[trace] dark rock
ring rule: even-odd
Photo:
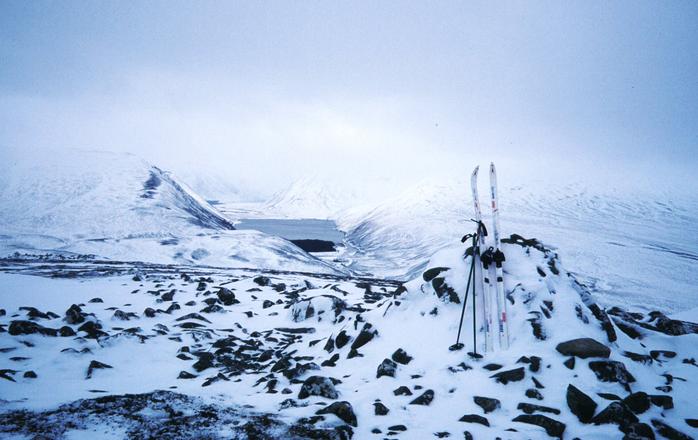
[[[372,324],[366,323],[357,337],[352,344],[350,348],[357,350],[369,342],[377,335],[377,331],[372,329]]]
[[[407,431],[407,427],[404,425],[394,425],[387,428],[387,429],[391,431],[402,432]]]
[[[424,392],[419,396],[410,402],[411,405],[421,405],[428,406],[433,401],[434,397],[435,394],[433,390],[429,389]]]
[[[490,371],[494,371],[498,370],[502,368],[502,365],[494,363],[491,363],[484,366],[482,367],[486,370]]]
[[[671,396],[665,395],[650,395],[649,397],[650,401],[653,405],[661,407],[666,410],[674,408],[673,399]]]
[[[355,427],[357,426],[357,420],[354,412],[352,407],[350,403],[346,401],[338,401],[340,402],[335,402],[323,408],[315,413],[319,415],[326,414],[334,414],[343,421],[348,424]]]
[[[46,336],[58,336],[58,330],[52,328],[44,327],[38,324],[31,321],[19,320],[11,321],[11,322],[8,330],[9,334],[14,336],[21,335],[40,334]]]
[[[230,290],[224,287],[220,287],[217,293],[217,296],[221,303],[226,306],[230,306],[240,302],[236,300],[235,294]]]
[[[594,415],[597,405],[589,396],[571,384],[569,384],[567,389],[566,398],[568,406],[573,414],[583,423],[590,423]]]
[[[120,310],[116,310],[113,315],[113,318],[116,319],[126,321],[131,319],[132,318],[138,318],[136,317],[138,316],[133,313],[128,313]]]
[[[646,364],[651,364],[653,361],[652,357],[648,355],[644,354],[636,353],[628,351],[624,351],[622,354],[623,356],[628,358],[635,362]]]
[[[396,389],[393,392],[394,395],[397,396],[401,395],[410,396],[413,394],[408,387],[404,386],[401,386]]]
[[[698,419],[685,419],[685,422],[690,426],[694,428],[698,428]]]
[[[384,376],[394,377],[397,369],[397,364],[391,360],[386,358],[377,368],[377,378]]]
[[[647,411],[650,407],[650,399],[646,392],[637,392],[629,395],[622,401],[629,408],[636,414],[641,414]]]
[[[29,378],[33,379],[38,377],[36,373],[34,371],[30,370],[28,371],[26,371],[23,375],[24,378]]]
[[[525,393],[526,397],[533,399],[539,400],[543,400],[543,396],[542,395],[537,389],[533,388],[528,388]]]
[[[378,416],[383,416],[388,414],[390,410],[382,403],[380,402],[375,402],[374,404],[373,402],[374,408],[374,414]]]
[[[271,281],[268,277],[262,276],[258,276],[253,279],[254,283],[262,287],[269,286],[271,285]]]
[[[575,365],[575,359],[577,359],[573,356],[571,357],[562,363],[569,369],[574,369]]]
[[[101,299],[102,298],[96,297],[91,299],[87,302],[92,303],[101,303],[105,302]]]
[[[156,315],[156,311],[152,308],[149,307],[144,310],[143,315],[149,318],[154,318]]]
[[[589,363],[589,367],[595,374],[600,381],[605,382],[617,382],[625,386],[625,388],[629,390],[629,383],[635,382],[635,378],[628,372],[622,362],[614,361],[593,361]]]
[[[492,412],[501,407],[501,403],[498,399],[478,396],[474,396],[473,399],[476,404],[481,407],[486,414]]]
[[[83,323],[85,319],[86,314],[83,313],[81,308],[75,304],[72,304],[66,312],[64,320],[69,324],[73,325]]]
[[[336,399],[340,396],[334,386],[334,382],[329,378],[321,376],[311,376],[303,382],[297,398],[304,399],[310,396],[318,396],[330,399]]]
[[[466,414],[459,419],[460,422],[472,423],[476,423],[489,427],[490,425],[488,419],[482,416],[475,414]]]
[[[532,381],[533,381],[534,385],[537,389],[543,389],[545,388],[543,384],[535,377],[531,377]]]
[[[100,329],[102,329],[101,324],[92,321],[88,321],[81,325],[78,329],[78,331],[82,331],[87,333],[87,338],[93,339],[97,339],[101,337],[108,336],[108,334]]]
[[[617,339],[617,335],[614,328],[613,324],[605,310],[601,309],[597,304],[591,304],[587,306],[594,316],[599,322],[602,329],[606,332],[608,341],[611,342],[615,342]]]
[[[525,376],[525,372],[524,367],[514,369],[500,372],[489,377],[495,378],[497,382],[501,383],[506,385],[508,383],[522,380]]]
[[[203,371],[213,366],[213,364],[215,357],[214,353],[206,352],[198,352],[194,354],[198,357],[198,361],[191,366],[198,372]]]
[[[561,439],[566,428],[565,424],[543,415],[534,415],[522,414],[513,419],[513,421],[535,425],[543,428],[549,436],[556,437]]]
[[[698,324],[684,321],[671,319],[659,312],[651,312],[650,315],[651,319],[650,320],[654,325],[653,329],[668,335],[676,336],[694,333],[698,333]]]
[[[445,271],[450,270],[450,268],[444,267],[434,267],[436,268],[431,268],[426,270],[423,274],[423,278],[425,282],[429,282],[436,278],[440,273]]]
[[[339,354],[335,353],[330,359],[326,360],[321,363],[321,366],[326,367],[324,366],[335,367],[336,365],[336,363],[339,359]]]
[[[200,310],[201,313],[214,313],[223,312],[225,309],[221,306],[217,304],[212,304]]]
[[[274,306],[275,303],[272,301],[268,300],[264,300],[262,305],[263,309],[266,309],[271,307]]]
[[[337,336],[335,340],[335,346],[340,349],[348,343],[351,339],[351,337],[347,335],[346,331],[342,330]]]
[[[604,399],[614,401],[621,401],[622,399],[617,395],[610,393],[598,393],[596,394]]]
[[[676,357],[677,353],[673,351],[665,350],[650,350],[650,355],[653,359],[658,360],[662,357],[665,358],[670,359]]]
[[[93,371],[97,369],[110,369],[114,367],[95,360],[92,360],[89,365],[87,370],[86,379],[90,379],[92,376]]]
[[[409,363],[413,358],[406,353],[402,348],[397,349],[392,355],[392,360],[398,363],[405,365],[409,364]]]
[[[596,415],[591,421],[593,423],[597,425],[604,424],[616,424],[623,428],[633,423],[637,423],[638,419],[624,403],[620,402],[613,402]]]
[[[456,304],[460,304],[460,299],[457,293],[451,286],[446,283],[445,279],[441,277],[437,277],[432,280],[431,283],[437,296],[440,298]]]
[[[560,410],[553,408],[523,402],[518,404],[517,409],[522,411],[527,414],[532,414],[535,412],[539,412],[550,413],[558,415],[560,414]]]
[[[591,338],[578,338],[558,344],[556,348],[558,352],[566,356],[575,356],[584,359],[590,357],[595,357],[608,358],[610,354],[610,349],[603,344]]]
[[[652,419],[651,422],[654,427],[659,434],[664,437],[670,440],[692,440],[692,437],[683,433],[668,425],[662,421],[658,419]]]
[[[624,428],[625,435],[622,440],[655,440],[655,435],[650,426],[644,423],[632,423]]]
[[[170,291],[165,293],[161,296],[162,301],[168,302],[173,300],[173,299],[176,292],[174,289]]]
[[[180,371],[179,376],[178,374],[178,379],[193,379],[197,377],[197,376],[193,374],[186,371]]]
[[[75,336],[76,334],[74,330],[70,327],[68,326],[64,326],[59,329],[59,332],[60,336],[65,337]]]

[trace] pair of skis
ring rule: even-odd
[[[493,330],[493,298],[496,305],[497,330],[499,347],[505,351],[509,346],[509,336],[502,264],[505,256],[501,250],[497,182],[495,165],[491,162],[490,169],[490,190],[493,226],[494,245],[488,248],[486,242],[487,230],[482,220],[477,183],[479,165],[474,170],[471,177],[471,183],[476,222],[478,226],[477,237],[477,245],[474,249],[473,255],[475,267],[475,282],[482,297],[480,300],[485,338],[484,346],[485,352],[494,351]]]

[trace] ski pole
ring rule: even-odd
[[[468,294],[470,290],[470,286],[474,271],[475,266],[474,265],[474,253],[471,259],[471,267],[469,273],[465,295],[463,304],[462,311],[460,318],[459,327],[457,337],[456,346],[458,346],[461,333],[462,326],[467,302]]]

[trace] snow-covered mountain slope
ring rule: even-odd
[[[60,157],[46,155],[5,162],[0,171],[0,253],[6,255],[15,253],[76,255],[91,254],[105,258],[125,260],[208,264],[222,266],[284,268],[291,270],[335,271],[330,266],[307,254],[285,240],[252,231],[235,231],[231,222],[185,184],[172,175],[132,155],[81,151],[62,151]]]
[[[534,183],[518,186],[506,185],[506,179],[500,179],[501,224],[504,234],[517,230],[560,248],[563,261],[600,295],[601,300],[609,304],[634,305],[668,311],[677,311],[698,307],[698,273],[695,269],[698,256],[698,198],[691,196],[589,190],[583,185],[571,184],[554,187]],[[402,194],[371,209],[355,209],[342,212],[338,219],[338,225],[345,233],[353,269],[377,275],[401,278],[419,271],[432,253],[441,248],[458,242],[461,236],[474,230],[472,201],[469,182],[443,183],[425,180]],[[484,214],[489,217],[489,200],[486,183],[481,181],[480,189]]]
[[[504,264],[511,348],[472,357],[472,296],[468,303],[461,350],[449,350],[456,338],[470,257],[464,244],[444,249],[430,259],[427,270],[405,285],[387,281],[314,275],[168,266],[107,266],[69,262],[52,266],[39,262],[6,262],[0,267],[1,299],[0,365],[0,432],[61,438],[110,432],[114,438],[177,438],[173,425],[181,437],[234,438],[456,438],[622,438],[690,438],[698,433],[695,412],[698,325],[669,319],[662,314],[600,308],[590,291],[565,270],[555,252],[534,241],[513,239],[503,245],[507,258]],[[475,326],[478,339],[482,341],[481,323]]]

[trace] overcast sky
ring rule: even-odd
[[[160,166],[186,175],[207,174],[261,194],[272,193],[300,176],[318,171],[341,178],[391,177],[408,180],[436,174],[468,174],[473,163],[495,160],[505,168],[541,176],[555,167],[558,176],[623,180],[641,186],[650,172],[668,182],[698,189],[698,62],[698,1],[648,2],[483,2],[331,1],[314,2],[42,1],[0,1],[0,149],[30,153],[38,149],[86,148],[133,152]]]

